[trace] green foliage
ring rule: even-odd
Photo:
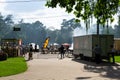
[[[9,23],[13,20],[9,19],[12,17],[8,16],[6,17],[2,16],[1,12],[0,14],[0,39],[7,35],[10,31],[9,31],[11,23]]]
[[[115,62],[120,63],[120,56],[115,56]]]
[[[62,23],[60,34],[62,42],[63,43],[67,43],[65,42],[69,43],[73,43],[72,42],[73,33],[74,29],[82,27],[81,26],[81,24],[76,22],[75,21],[74,17],[73,19],[69,20],[68,21],[64,19]]]
[[[116,38],[120,38],[120,15],[117,17],[119,18],[118,21],[118,25],[115,25],[114,28],[114,37]]]
[[[81,21],[79,19],[75,19],[75,23],[76,21],[77,23]]]
[[[112,23],[114,19],[113,20],[113,15],[114,15],[118,12],[118,8],[120,4],[120,0],[49,0],[48,2],[47,0],[46,6],[54,8],[58,5],[63,8],[65,8],[68,13],[73,12],[76,17],[78,18],[82,18],[83,20],[87,20],[89,17],[94,15],[95,18],[99,19],[101,24],[104,24],[108,18],[109,19],[110,19]]]
[[[88,25],[90,25],[89,21],[90,19],[88,18],[95,17],[97,20],[97,34],[99,34],[99,24],[104,24],[108,21],[106,20],[110,20],[112,23],[114,20],[113,16],[117,13],[119,13],[118,11],[120,4],[120,0],[72,0],[74,1],[68,0],[57,0],[56,1],[56,3],[55,3],[52,2],[56,0],[54,0],[49,0],[47,3],[49,2],[49,4],[46,4],[46,6],[54,8],[57,6],[55,5],[59,5],[59,6],[64,8],[67,10],[65,11],[69,13],[72,12],[70,13],[74,12],[72,13],[76,16],[77,20],[76,19],[77,23],[79,21],[78,18],[81,19],[83,19],[85,22],[86,26],[86,30],[88,33],[88,29],[90,26]],[[54,7],[53,5],[54,4]]]
[[[109,20],[110,18],[111,22],[113,22],[114,18],[113,20],[113,15],[115,15],[116,14],[118,10],[118,4],[119,6],[118,2],[119,4],[119,0],[98,0],[98,1],[95,6],[94,12],[94,16],[98,19],[99,19],[101,24],[104,24],[108,18]]]
[[[9,23],[13,20],[12,19],[9,15],[10,19],[8,17],[6,20],[7,23],[5,23],[2,15],[1,14],[1,19],[0,23],[1,22],[3,21],[4,22],[0,24],[4,26],[0,28],[0,29],[4,29],[5,30],[0,32],[1,34],[5,34],[1,36],[4,36],[0,38],[13,38],[22,39],[22,43],[25,44],[25,45],[33,42],[40,45],[41,48],[43,44],[46,37],[49,36],[50,36],[50,43],[55,43],[55,42],[60,44],[65,42],[72,43],[73,30],[78,27],[82,27],[81,26],[79,22],[77,23],[76,24],[75,19],[73,19],[66,21],[68,20],[63,20],[62,24],[60,25],[62,25],[60,30],[56,30],[58,29],[54,30],[48,29],[41,23],[42,22],[36,21],[32,23],[24,23],[22,19],[18,24],[10,23],[14,26],[9,25],[11,24]],[[18,31],[13,31],[13,27],[18,27],[22,30]],[[12,53],[13,54],[12,52],[8,52],[8,53]],[[7,24],[7,29],[6,27]],[[7,31],[9,32],[6,32]]]
[[[22,57],[17,57],[13,58],[9,58],[5,61],[0,61],[0,76],[7,76],[16,74],[21,73],[27,70],[27,65],[25,59]]]
[[[5,38],[15,38],[20,39],[21,38],[23,42],[21,43],[27,44],[33,42],[38,44],[41,45],[43,44],[43,41],[46,37],[46,28],[41,22],[37,21],[31,24],[29,23],[23,23],[23,21],[19,22],[21,23],[15,24],[14,23],[12,20],[12,16],[10,15],[6,16],[8,17],[2,17],[4,16],[0,15],[0,39]],[[13,31],[13,27],[18,27],[22,30],[18,31]]]
[[[1,14],[0,19],[0,38],[20,38],[22,39],[22,43],[24,44],[28,44],[32,42],[33,42],[40,45],[40,47],[42,46],[44,41],[47,36],[50,36],[50,43],[58,43],[60,44],[65,42],[72,43],[73,32],[75,28],[79,28],[81,27],[80,20],[81,19],[76,18],[78,19],[63,20],[62,24],[60,25],[62,25],[60,30],[56,29],[55,30],[47,29],[41,22],[37,21],[36,21],[32,23],[25,23],[22,21],[21,20],[18,24],[14,24],[14,22],[10,24],[10,23],[8,23],[9,21],[7,21],[8,20],[11,20],[12,22],[12,16],[11,19],[7,19],[6,18],[7,23],[5,21],[4,19],[7,17],[3,17]],[[110,32],[109,30],[110,35],[112,33],[116,34],[115,35],[115,37],[120,37],[119,33],[120,31],[119,25],[116,25],[114,30],[109,26],[108,30],[109,28]],[[89,18],[85,20],[86,25],[86,29],[87,31],[90,26],[90,18]],[[13,26],[15,27],[20,27],[21,29],[21,31],[13,31],[13,27]],[[107,33],[107,28],[103,29],[102,28],[102,33]],[[93,30],[94,32],[94,29],[96,29],[96,25],[95,27]],[[101,27],[100,29],[101,31],[102,26],[99,27]],[[87,1],[86,5],[88,3]],[[93,5],[93,3],[90,4]],[[105,21],[100,21],[103,22]],[[14,25],[12,26],[10,25]],[[105,24],[104,26],[106,26]]]
[[[81,27],[80,23],[76,23],[74,18],[67,21],[65,18],[63,21],[61,25],[62,25],[60,30],[55,29],[57,30],[53,30],[47,29],[47,31],[46,31],[48,36],[50,36],[50,42],[51,44],[56,43],[61,44],[67,42],[68,43],[72,43],[73,32],[75,28]]]

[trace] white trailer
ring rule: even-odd
[[[78,36],[73,38],[74,43],[73,48],[73,56],[74,54],[75,58],[80,57],[82,59],[88,57],[86,58],[94,59],[95,58],[95,54],[94,54],[93,50],[95,46],[95,45],[99,45],[101,47],[102,51],[101,55],[102,57],[103,58],[107,58],[108,57],[107,54],[110,50],[110,46],[113,45],[114,41],[114,36],[112,35],[99,35],[99,38],[98,35],[94,34],[92,35]]]

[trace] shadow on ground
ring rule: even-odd
[[[76,80],[80,80],[85,79],[83,80],[87,79],[90,79],[92,77],[77,77]]]
[[[115,63],[115,64],[110,63],[106,62],[103,62],[99,64],[93,63],[95,62],[86,61],[78,59],[71,59],[74,61],[84,64],[84,70],[90,72],[99,73],[101,77],[107,77],[105,78],[115,79],[119,80],[120,78],[120,64]],[[86,78],[91,78],[89,77],[79,77],[77,78],[76,79],[76,80],[80,80]]]

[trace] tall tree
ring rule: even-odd
[[[6,37],[7,33],[8,35],[10,31],[11,33],[11,28],[13,23],[12,19],[12,15],[8,15],[4,17],[5,16],[2,16],[1,12],[0,15],[0,38],[2,38]]]
[[[115,25],[114,30],[114,34],[115,38],[120,38],[120,15],[117,17],[119,18],[118,21],[118,25]]]
[[[62,25],[61,28],[60,35],[61,33],[62,43],[68,42],[66,43],[72,43],[72,41],[73,33],[74,29],[82,27],[81,26],[81,24],[76,22],[75,21],[74,17],[73,19],[67,20],[64,19],[61,25]]]
[[[109,19],[110,19],[112,23],[113,19],[114,21],[113,16],[114,15],[117,13],[119,5],[120,5],[120,0],[48,0],[46,4],[46,6],[54,8],[58,5],[62,8],[65,8],[68,13],[69,13],[73,12],[77,19],[82,18],[86,23],[86,28],[88,28],[87,22],[88,23],[89,21],[89,17],[90,19],[92,15],[93,16],[97,19],[97,23],[98,29],[97,34],[99,34],[99,24],[103,24]]]
[[[22,39],[22,42],[25,44],[33,43],[33,42],[40,45],[41,47],[46,37],[47,33],[46,32],[46,28],[41,22],[37,21],[36,21],[32,23],[25,23],[21,20],[18,24],[13,24],[12,28],[11,26],[9,30],[7,29],[6,29],[9,33],[10,34],[6,34],[5,38],[13,38]],[[13,26],[17,28],[20,28],[20,31],[13,31]]]
[[[80,28],[81,26],[81,24],[75,21],[75,18],[68,20],[64,19],[61,25],[62,25],[61,28],[63,27],[67,29],[69,28],[70,31],[72,31],[76,28]]]

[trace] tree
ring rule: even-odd
[[[88,24],[87,23],[89,22],[89,18],[90,18],[94,16],[97,20],[97,28],[98,26],[97,30],[97,34],[99,34],[99,24],[105,24],[105,22],[107,22],[110,18],[111,23],[114,19],[113,20],[113,15],[115,15],[117,13],[119,5],[120,5],[120,0],[48,0],[46,4],[46,6],[54,8],[58,5],[62,8],[64,8],[67,10],[65,11],[69,13],[73,12],[73,13],[76,17],[78,22],[79,17],[80,18],[81,18],[85,21],[86,25],[86,28],[88,28]]]
[[[4,17],[5,16],[2,16],[1,12],[0,15],[0,38],[2,38],[6,37],[7,33],[8,35],[10,31],[11,33],[11,28],[13,23],[11,22],[13,22],[12,19],[12,15],[8,15]]]
[[[50,44],[57,43],[57,40],[56,40],[58,36],[58,32],[60,32],[60,30],[56,29],[55,30],[47,29],[46,28],[47,36],[51,37],[50,38]]]
[[[46,28],[41,22],[37,21],[34,22],[30,24],[31,23],[27,23],[21,22],[15,26],[19,26],[21,29],[22,30],[18,33],[17,37],[21,38],[22,39],[24,44],[33,43],[33,42],[40,45],[40,47],[43,43],[46,37]]]
[[[76,20],[74,18],[67,21],[65,18],[63,21],[61,25],[62,25],[61,28],[60,32],[62,40],[62,43],[67,43],[65,42],[69,43],[73,43],[72,42],[73,33],[74,29],[82,27],[81,26],[81,24],[74,21]]]
[[[60,30],[56,29],[52,30],[48,28],[47,30],[46,28],[47,36],[50,36],[50,42],[51,44],[56,43],[61,44],[67,42],[68,43],[72,43],[72,41],[73,33],[74,29],[82,27],[81,26],[81,24],[74,21],[76,20],[74,18],[69,20],[64,19],[61,25],[61,29]]]
[[[75,21],[75,18],[71,19],[67,21],[65,18],[63,21],[61,25],[62,25],[61,28],[63,28],[63,27],[67,29],[69,28],[70,31],[72,31],[76,28],[80,28],[81,26],[81,24]]]
[[[115,25],[114,30],[114,34],[115,38],[120,38],[120,15],[117,17],[119,18],[118,21],[118,25]]]
[[[0,37],[1,39],[2,35],[2,34],[5,23],[3,19],[3,17],[0,12],[0,34],[1,32]]]
[[[11,15],[7,15],[4,20],[7,25],[13,25],[14,23],[12,19],[14,17]]]

